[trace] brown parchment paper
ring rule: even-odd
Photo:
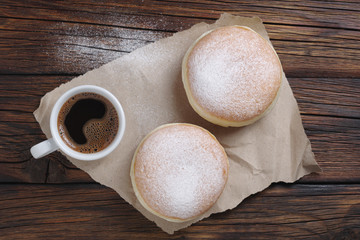
[[[214,213],[221,212],[235,207],[245,198],[268,187],[272,182],[293,182],[305,175],[320,170],[314,158],[309,141],[304,131],[297,104],[287,80],[284,74],[278,101],[273,110],[262,119],[249,126],[238,128],[226,128],[214,125],[204,120],[195,113],[189,104],[181,80],[181,65],[183,56],[192,43],[205,32],[216,27],[230,25],[241,25],[248,26],[262,35],[265,39],[269,40],[266,30],[260,19],[256,17],[246,18],[224,14],[213,24],[200,23],[185,31],[179,32],[170,37],[158,41],[136,50],[131,53],[78,77],[46,94],[42,99],[39,108],[33,113],[47,137],[51,137],[49,126],[50,113],[57,99],[66,91],[78,85],[91,84],[100,86],[110,91],[118,98],[124,109],[126,117],[126,129],[122,142],[111,154],[100,160],[87,162],[68,158],[73,164],[86,172],[96,181],[115,190],[119,195],[162,229],[168,233],[172,233]],[[195,220],[183,223],[171,223],[153,215],[143,208],[137,200],[133,191],[129,174],[132,157],[137,146],[145,135],[161,124],[180,122],[197,124],[207,129],[214,134],[225,149],[229,157],[230,167],[228,182],[223,193],[215,205],[207,212]]]

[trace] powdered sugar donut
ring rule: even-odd
[[[212,134],[201,127],[189,124],[177,123],[160,126],[145,137],[138,147],[134,155],[131,168],[131,179],[134,191],[139,201],[147,210],[160,217],[172,222],[183,222],[195,218],[208,210],[217,200],[222,192],[227,181],[228,173],[228,159],[223,148]]]
[[[182,69],[182,78],[188,99],[194,110],[201,116],[212,123],[223,126],[232,126],[237,127],[247,125],[252,123],[259,119],[272,108],[276,101],[281,84],[282,74],[282,69],[280,61],[275,51],[270,44],[256,32],[247,27],[239,26],[228,26],[215,29],[202,35],[188,50],[183,60]]]

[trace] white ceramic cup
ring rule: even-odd
[[[44,141],[32,147],[30,151],[33,157],[37,159],[45,156],[59,149],[63,152],[70,157],[80,160],[90,161],[100,159],[104,157],[113,151],[117,147],[121,140],[123,136],[125,129],[125,115],[123,109],[121,105],[115,96],[108,91],[103,88],[97,86],[89,85],[83,85],[71,89],[66,92],[58,99],[53,108],[51,113],[50,120],[50,127],[52,138]],[[98,94],[104,97],[110,101],[116,110],[118,115],[119,121],[118,131],[115,137],[111,143],[104,149],[98,152],[94,153],[84,153],[78,152],[68,147],[61,137],[59,133],[57,125],[58,119],[58,115],[62,107],[68,99],[78,94],[85,92],[90,92]]]

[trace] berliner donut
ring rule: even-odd
[[[260,35],[248,27],[240,26],[228,26],[215,29],[204,34],[192,44],[184,57],[182,65],[182,78],[188,100],[195,111],[203,118],[217,125],[238,127],[250,124],[264,116],[275,104],[281,84],[282,74],[282,69],[280,61],[275,51],[269,42]]]
[[[146,136],[139,145],[133,157],[130,174],[133,188],[136,196],[141,204],[150,212],[166,220],[173,222],[184,222],[195,218],[208,210],[217,200],[221,194],[227,181],[228,175],[228,158],[223,148],[212,134],[201,127],[189,124],[179,123],[169,124],[158,127]]]

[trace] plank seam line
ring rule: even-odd
[[[287,26],[298,27],[313,28],[328,29],[341,30],[345,30],[358,32],[360,31],[359,29],[349,28],[339,27],[321,26],[312,25],[298,24],[279,23],[274,23],[266,21],[263,21],[264,24],[279,26]]]
[[[130,38],[118,36],[112,36],[92,35],[88,36],[86,35],[78,34],[74,34],[56,33],[46,30],[42,31],[38,31],[32,30],[32,31],[20,29],[19,30],[15,29],[0,29],[0,31],[2,31],[7,32],[5,31],[13,32],[17,32],[22,33],[20,32],[37,33],[50,34],[54,36],[54,35],[63,36],[80,37],[84,37],[91,38],[100,37],[113,38],[127,40],[142,41],[146,43],[147,44],[155,42],[157,40],[151,40],[136,38]],[[48,42],[48,40],[47,40],[36,38],[31,39],[27,38],[4,37],[3,37],[0,38],[0,39],[19,40],[24,40],[39,41],[43,41]]]
[[[127,51],[119,50],[115,49],[111,49],[98,47],[85,45],[72,43],[61,43],[58,45],[71,46],[75,46],[87,48],[92,49],[108,51],[118,52],[122,53],[126,53],[127,54],[131,52]]]
[[[301,115],[305,116],[309,116],[320,117],[318,116],[325,117],[336,118],[347,119],[360,120],[360,118],[359,117],[345,116],[336,115],[326,114],[319,114],[305,113],[301,112]],[[300,111],[302,110],[300,109],[299,109]]]
[[[66,20],[62,20],[44,19],[29,18],[13,17],[8,17],[0,16],[0,18],[13,19],[24,20],[43,21],[53,22],[66,23],[80,24],[89,25],[101,26],[114,27],[122,28],[126,29],[141,30],[150,31],[174,33],[178,32],[179,31],[167,30],[157,29],[147,28],[133,27],[117,25],[107,24],[98,23],[82,22],[72,21]]]

